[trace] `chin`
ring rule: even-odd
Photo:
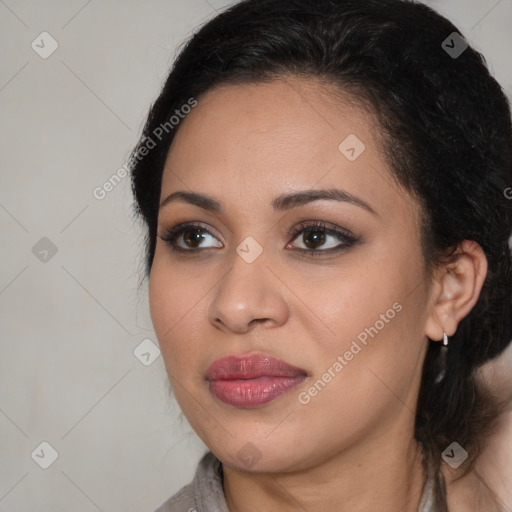
[[[230,436],[210,442],[205,443],[208,447],[222,463],[228,467],[239,471],[253,473],[283,473],[305,469],[315,464],[315,454],[304,450],[304,439],[297,439],[283,430],[282,436],[277,436],[273,439],[262,433],[254,436],[246,433],[242,436]],[[314,451],[314,447],[310,444],[310,450]]]

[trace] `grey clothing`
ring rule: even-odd
[[[211,452],[207,452],[202,458],[198,465],[192,482],[184,487],[159,507],[155,512],[229,512],[226,502],[223,489],[221,462]],[[433,506],[433,481],[429,480],[426,485],[420,503],[418,512],[436,512]]]

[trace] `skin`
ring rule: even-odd
[[[195,432],[222,462],[225,496],[230,511],[246,512],[266,510],[349,511],[417,511],[423,483],[420,451],[413,438],[414,412],[428,339],[442,340],[444,328],[450,337],[477,301],[487,270],[485,255],[475,242],[463,242],[456,260],[427,279],[419,239],[419,207],[416,201],[393,182],[375,132],[376,120],[340,90],[314,79],[287,77],[266,84],[224,85],[208,91],[179,127],[165,165],[160,201],[179,189],[211,195],[224,206],[224,213],[213,213],[182,201],[171,202],[159,210],[158,235],[164,237],[166,229],[183,222],[202,222],[213,233],[202,241],[202,254],[172,252],[170,245],[158,237],[149,283],[151,317],[176,399]],[[229,354],[265,353],[307,370],[308,376],[301,386],[257,409],[237,408],[219,401],[210,391],[204,372],[213,361]],[[360,241],[332,255],[309,257],[298,250],[312,240],[310,231],[291,239],[286,232],[304,221],[318,220],[347,229]],[[403,307],[306,406],[298,402],[298,394],[312,386],[364,330],[373,325],[396,302]],[[345,190],[368,203],[376,214],[344,201],[318,200],[284,212],[274,212],[270,202],[280,194],[331,187]],[[350,134],[356,134],[367,148],[355,161],[349,161],[337,147]],[[249,265],[235,249],[249,235],[264,249],[261,255]],[[248,468],[236,453],[250,442],[262,457]],[[321,251],[341,243],[328,234]],[[183,235],[177,242],[189,250]]]

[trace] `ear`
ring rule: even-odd
[[[476,303],[486,277],[488,268],[486,256],[479,244],[471,240],[464,240],[459,246],[452,260],[436,270],[429,300],[429,312],[425,327],[425,335],[434,340],[443,340],[443,329],[449,337],[456,333],[458,324],[471,310]]]

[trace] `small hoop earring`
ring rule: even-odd
[[[446,331],[443,330],[443,338],[441,347],[439,349],[440,352],[439,357],[439,361],[440,371],[435,379],[435,383],[438,384],[443,380],[446,374],[447,358],[448,346],[449,340]]]

